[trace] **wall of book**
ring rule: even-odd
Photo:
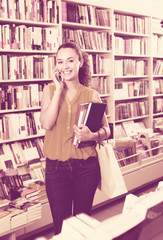
[[[95,89],[100,93],[101,97],[104,102],[108,102],[109,95],[110,91],[110,87],[109,74],[111,73],[111,69],[109,61],[112,50],[112,44],[111,21],[111,10],[108,8],[104,8],[88,4],[77,3],[76,1],[62,1],[62,42],[73,41],[77,43],[83,50],[89,54],[89,59],[91,63],[91,68],[92,78],[91,87]],[[109,110],[107,107],[107,114],[109,117]]]
[[[20,226],[41,218],[41,205],[37,208],[39,212],[32,213],[31,218],[27,212],[27,206],[23,205],[29,202],[29,198],[37,200],[41,203],[47,202],[47,197],[45,191],[45,187],[41,185],[44,181],[44,158],[42,150],[44,131],[39,121],[40,108],[42,92],[44,87],[47,82],[51,81],[51,71],[54,66],[54,55],[58,46],[60,41],[59,36],[59,5],[57,1],[49,1],[46,5],[46,1],[31,1],[27,0],[21,1],[0,1],[0,54],[0,114],[0,202],[0,206],[6,205],[6,209],[8,213],[13,210],[13,207],[23,204],[21,217],[18,221],[18,211],[12,214],[17,217],[11,217],[10,213],[5,220],[9,223],[0,229],[0,234]],[[31,187],[29,192],[27,181],[33,179],[38,180],[37,184]],[[26,202],[23,203],[18,201],[11,206],[11,202],[20,197],[26,198]],[[2,217],[1,221],[5,222]]]
[[[158,163],[162,162],[163,145],[162,128],[162,101],[161,84],[163,83],[163,79],[161,79],[161,57],[158,53],[162,50],[159,46],[161,39],[161,33],[154,33],[151,27],[154,21],[154,18],[137,14],[133,14],[115,10],[114,13],[114,75],[114,109],[115,117],[114,121],[115,125],[114,137],[116,141],[114,148],[118,161],[124,175],[128,172],[139,169],[148,164]],[[157,18],[157,26],[161,32],[161,20]],[[160,73],[155,73],[157,68],[159,69]],[[131,139],[128,142],[127,138]],[[159,66],[155,67],[157,63]]]
[[[92,81],[90,86],[98,91],[103,102],[107,103],[107,110],[108,123],[113,126],[113,135],[114,141],[110,140],[113,145],[116,157],[125,179],[129,191],[133,189],[162,176],[163,139],[162,135],[163,113],[163,33],[160,23],[161,19],[143,15],[112,9],[107,2],[92,1],[58,0],[30,1],[0,0],[0,54],[0,106],[0,168],[2,169],[0,179],[0,198],[14,199],[17,194],[30,198],[39,200],[42,204],[47,202],[44,186],[44,158],[42,150],[43,145],[44,131],[39,121],[41,98],[44,85],[51,81],[51,71],[55,64],[55,55],[57,47],[61,42],[74,41],[88,54],[91,65]],[[109,200],[98,191],[93,206],[104,203]],[[29,232],[44,225],[50,220],[28,228]],[[3,235],[4,229],[0,230],[0,236]],[[21,193],[16,191],[21,188]],[[16,169],[13,173],[10,169]],[[30,187],[31,191],[25,191]]]

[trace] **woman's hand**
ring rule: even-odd
[[[74,127],[74,132],[76,137],[78,141],[91,141],[93,138],[93,132],[91,132],[89,128],[83,124],[78,125],[80,126],[74,125],[73,129]]]
[[[57,66],[53,71],[52,75],[53,81],[56,87],[56,90],[62,90],[64,86],[63,78],[62,78],[61,74],[58,69]]]

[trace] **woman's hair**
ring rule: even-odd
[[[71,48],[75,50],[79,58],[79,62],[80,61],[83,63],[79,70],[79,82],[83,85],[88,86],[90,85],[91,77],[90,64],[89,60],[88,55],[86,52],[82,52],[82,51],[78,45],[76,43],[72,42],[66,42],[59,46],[57,53],[60,49],[67,48]]]

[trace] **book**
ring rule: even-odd
[[[44,182],[39,180],[35,180],[35,182],[31,182],[29,185],[29,187],[35,190],[44,190],[45,188],[45,183]]]
[[[87,103],[83,103],[78,105],[78,107],[76,115],[75,124],[78,126],[80,126],[80,124],[84,124],[86,126],[93,132],[95,132],[99,130],[100,129],[106,106],[106,104],[105,103],[97,102],[89,102]],[[77,139],[75,135],[73,137],[73,143],[77,148],[81,146],[80,142]]]
[[[113,149],[115,154],[118,161],[119,166],[121,167],[125,166],[129,164],[131,164],[137,161],[137,156],[135,156],[136,152],[136,140],[134,139],[127,140],[127,139],[120,139],[115,141],[114,147]]]
[[[146,129],[145,124],[142,122],[136,122],[133,120],[128,120],[130,121],[122,122],[123,129],[124,127],[125,132],[128,137],[132,137],[138,135],[138,134]]]

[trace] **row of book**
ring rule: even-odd
[[[5,85],[1,87],[0,88],[0,110],[19,109],[29,108],[33,107],[37,107],[41,105],[41,100],[44,86],[46,85],[44,84],[31,84],[27,85],[19,86],[9,85]]]
[[[99,76],[97,77],[92,77],[90,85],[90,87],[94,89],[100,94],[109,94],[110,90],[109,89],[109,81],[107,77]]]
[[[76,3],[70,2],[62,1],[62,21],[65,21],[77,23],[89,25],[105,26],[109,27],[110,25],[110,14],[109,10],[95,7],[90,5],[80,5]]]
[[[146,38],[124,38],[116,36],[115,37],[115,53],[118,54],[125,54],[142,55],[147,55],[148,53],[148,39]]]
[[[23,183],[21,177],[16,173],[17,174],[12,174],[8,175],[2,174],[4,175],[0,177],[0,198],[4,198],[7,199],[12,200],[19,196],[18,189],[22,188],[23,187]]]
[[[91,71],[92,74],[107,74],[105,70],[104,71],[105,67],[104,68],[107,59],[105,60],[104,56],[97,54],[90,54],[88,55],[90,63]]]
[[[120,168],[133,163],[138,161],[138,160],[136,156],[136,141],[133,139],[129,139],[131,140],[126,140],[120,141],[122,140],[116,140],[113,148],[115,156],[116,156],[118,163]]]
[[[115,76],[124,76],[135,75],[133,76],[140,75],[146,75],[148,74],[147,61],[145,60],[140,60],[128,58],[126,60],[126,58],[124,59],[116,59],[115,61],[115,65],[114,70]]]
[[[58,45],[58,29],[56,28],[45,28],[33,26],[18,25],[12,24],[10,25],[6,24],[4,25],[0,25],[0,49],[9,50],[13,49],[26,50],[42,50],[53,51],[57,49]]]
[[[153,55],[156,56],[163,56],[163,36],[155,34],[153,34],[152,39],[153,43],[152,47]]]
[[[156,75],[163,75],[163,61],[161,60],[154,60],[153,63],[153,74]]]
[[[36,111],[37,112],[16,113],[2,115],[0,118],[0,139],[1,141],[6,140],[22,139],[22,138],[37,134],[43,134],[45,133],[43,128],[39,120],[40,114],[40,112]]]
[[[130,33],[145,34],[149,34],[149,18],[147,17],[142,17],[125,15],[117,13],[114,14],[115,20],[115,30],[117,31],[121,31]]]
[[[1,55],[0,58],[0,67],[3,71],[0,71],[0,80],[9,80],[9,79],[13,80],[20,79],[18,80],[29,79],[43,78],[50,79],[51,77],[52,69],[54,69],[55,61],[55,60],[54,56],[38,55],[32,55],[34,56],[29,55],[25,56],[7,55]]]
[[[153,94],[163,94],[163,79],[156,79],[151,83],[153,84],[152,88],[153,90]]]
[[[0,7],[1,5],[0,12],[0,16],[1,18],[10,19],[15,19],[33,21],[42,22],[46,22],[57,23],[58,21],[58,8],[57,1],[55,0],[42,0],[44,1],[36,0],[9,0],[0,0]]]
[[[71,41],[75,42],[83,49],[102,50],[106,50],[106,51],[111,49],[112,43],[111,44],[112,39],[111,34],[107,31],[88,31],[80,29],[75,30],[73,29],[63,28],[62,33],[62,38],[63,42]]]
[[[155,119],[155,129],[147,128],[143,122],[131,120],[126,122],[119,123],[115,125],[115,138],[116,140],[114,146],[115,154],[118,160],[120,167],[123,167],[129,164],[131,164],[138,161],[139,155],[140,153],[142,159],[149,158],[149,157],[163,153],[163,137],[162,133],[158,131],[156,132],[155,133],[156,125],[158,129],[159,128],[162,128],[162,118],[159,118]],[[157,126],[157,121],[159,122],[158,126]],[[130,150],[130,155],[129,153]]]
[[[43,148],[43,139],[41,138],[35,138],[37,139],[29,140],[17,141],[6,144],[1,144],[0,148],[0,152],[1,166],[2,164],[2,162],[11,159],[13,163],[12,162],[12,167],[15,168],[16,168],[25,164],[29,165],[36,162],[40,162],[40,159],[44,159]],[[4,170],[8,169],[7,168],[5,165],[4,163]]]
[[[115,119],[116,121],[124,119],[139,117],[144,116],[149,114],[149,105],[147,100],[143,100],[145,101],[130,102],[126,103],[122,103],[116,104],[115,109]]]
[[[142,80],[144,79],[137,81],[121,81],[115,82],[115,87],[114,96],[115,100],[119,100],[131,97],[138,96],[144,96],[149,94],[149,84],[148,80]]]
[[[146,127],[143,121],[139,121],[129,120],[130,121],[125,121],[121,123],[117,123],[115,126],[115,139],[119,139],[117,140],[123,139],[127,137],[133,137],[139,135],[142,131],[146,130]]]
[[[163,113],[163,98],[157,98],[156,100],[156,97],[153,101],[153,112],[156,113]]]

